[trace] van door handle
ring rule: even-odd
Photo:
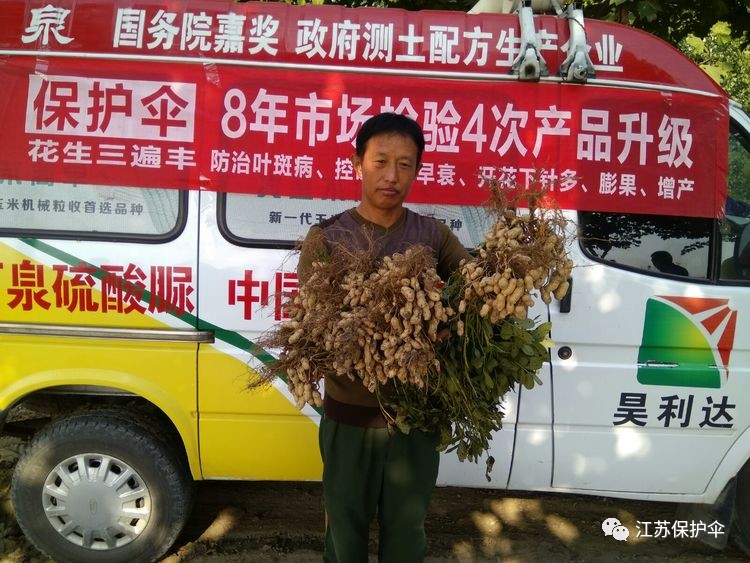
[[[569,284],[568,290],[563,298],[559,302],[560,313],[569,313],[571,310],[572,294],[573,284],[573,280],[571,276],[567,280]]]
[[[639,362],[637,367],[646,367],[667,368],[675,368],[680,366],[680,363],[668,362],[661,362],[649,360],[645,362]]]

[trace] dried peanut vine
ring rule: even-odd
[[[369,250],[351,250],[337,245],[325,259],[312,263],[312,274],[286,306],[291,319],[276,326],[261,342],[264,347],[280,349],[278,361],[260,374],[268,381],[283,371],[298,407],[321,404],[319,383],[324,373],[358,379],[378,397],[385,416],[405,433],[415,428],[440,434],[439,450],[455,450],[459,459],[476,461],[489,446],[492,433],[502,428],[502,398],[518,384],[530,389],[538,382],[537,372],[548,358],[550,325],[527,318],[537,296],[547,303],[566,295],[572,264],[565,252],[565,221],[559,210],[540,205],[542,194],[523,191],[526,208],[518,208],[494,182],[490,182],[491,196],[487,209],[495,221],[471,259],[464,262],[444,285],[438,277],[431,249],[418,245],[404,252],[377,260]],[[437,336],[444,327],[450,328],[450,336],[443,341]]]
[[[440,450],[455,450],[460,460],[476,461],[488,448],[491,435],[502,427],[504,396],[519,384],[529,389],[540,382],[536,374],[548,358],[550,323],[537,324],[527,317],[537,295],[548,304],[553,296],[560,300],[568,290],[572,263],[565,251],[565,220],[558,209],[540,206],[542,193],[523,192],[528,207],[522,210],[510,201],[495,182],[490,182],[491,196],[487,209],[495,221],[472,258],[461,265],[443,289],[443,300],[457,310],[449,322],[452,336],[436,346],[437,363],[430,368],[425,386],[429,392],[392,382],[378,391],[386,412],[394,413],[394,423],[404,431],[415,428],[440,432]]]
[[[261,346],[281,349],[276,365],[267,367],[263,377],[272,379],[279,372],[286,372],[289,389],[300,408],[306,404],[321,406],[321,400],[318,384],[324,373],[329,373],[360,380],[372,392],[391,379],[419,388],[424,386],[428,369],[437,363],[434,346],[437,340],[438,327],[447,322],[454,313],[450,307],[444,305],[439,287],[442,283],[436,271],[432,251],[422,244],[382,259],[374,259],[369,251],[346,249],[338,245],[326,260],[313,262],[311,275],[287,306],[291,319],[279,325],[262,339]]]

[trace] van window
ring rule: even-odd
[[[231,193],[221,193],[218,199],[218,223],[223,236],[233,244],[244,246],[291,248],[305,237],[310,227],[324,220],[358,205],[358,200],[302,198]],[[448,226],[467,248],[472,248],[483,241],[484,235],[490,225],[490,218],[485,209],[475,206],[416,204],[407,202],[406,207],[420,214],[432,217]]]
[[[271,247],[290,248],[298,241],[302,240],[311,226],[356,205],[353,201],[284,197],[231,193],[221,194],[218,200],[218,222],[225,238],[238,245],[246,246],[250,245]]]
[[[658,276],[667,276],[706,280],[709,275],[710,236],[713,220],[705,218],[688,218],[669,216],[596,212],[580,212],[579,218],[580,242],[585,253],[593,259],[627,269],[645,272]]]
[[[185,196],[180,190],[166,189],[121,187],[44,182],[0,180],[0,233],[5,235],[106,240],[115,238],[133,240],[141,239],[148,242],[160,242],[171,237],[182,228],[181,222],[185,214],[179,211],[184,208]]]
[[[750,282],[750,141],[742,132],[739,127],[733,126],[730,131],[729,149],[728,196],[726,204],[726,216],[721,222],[721,263],[720,276],[721,280],[729,282]]]

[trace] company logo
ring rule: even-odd
[[[709,535],[715,539],[727,533],[727,526],[717,520],[707,523],[701,520],[681,520],[669,521],[661,519],[653,521],[645,521],[637,520],[635,526],[637,531],[634,537],[635,540],[646,538],[655,538],[662,539],[671,537],[676,539],[685,538],[699,538],[708,539]],[[631,530],[614,517],[609,517],[602,522],[601,527],[605,536],[610,536],[619,541],[629,541]]]
[[[707,388],[721,388],[729,376],[728,365],[734,342],[737,312],[728,307],[729,299],[658,296],[647,300],[642,340],[638,356],[638,381],[643,384]]]
[[[605,519],[602,523],[602,530],[606,536],[610,536],[619,541],[627,541],[630,534],[629,529],[623,525],[621,523],[617,518],[612,517]]]

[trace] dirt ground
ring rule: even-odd
[[[544,494],[458,488],[437,488],[426,525],[429,541],[427,563],[508,562],[653,562],[671,560],[683,562],[746,562],[746,558],[733,545],[719,551],[694,539],[667,537],[636,538],[637,522],[665,520],[670,523],[687,518],[677,514],[675,504],[617,500],[589,496]],[[320,483],[242,482],[207,482],[198,484],[196,504],[187,528],[162,563],[269,563],[273,562],[304,563],[321,561],[323,522]],[[40,563],[49,561],[25,541],[14,519],[8,492],[10,474],[20,446],[18,441],[0,437],[0,561],[11,563]],[[602,521],[616,517],[631,533],[625,542],[603,534]],[[377,529],[372,527],[371,561],[376,561]]]

